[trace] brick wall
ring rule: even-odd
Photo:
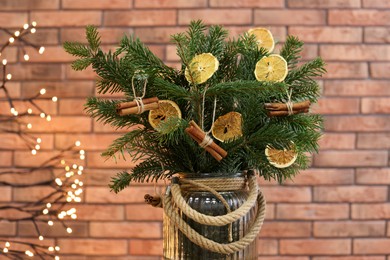
[[[152,260],[159,259],[162,251],[161,209],[154,209],[142,203],[144,193],[153,193],[153,186],[135,185],[117,195],[110,193],[106,183],[117,170],[131,166],[128,162],[105,161],[98,155],[119,135],[113,129],[95,122],[84,115],[82,107],[86,97],[94,93],[94,76],[92,72],[73,72],[68,63],[73,59],[62,50],[61,44],[65,41],[84,40],[84,26],[88,24],[98,25],[106,48],[115,46],[123,33],[134,33],[150,46],[155,53],[169,64],[176,65],[178,60],[174,48],[169,42],[169,35],[184,30],[190,20],[200,18],[209,24],[225,24],[233,36],[255,26],[267,26],[281,43],[288,34],[296,35],[306,42],[304,56],[306,60],[319,55],[326,60],[328,73],[320,82],[323,87],[323,96],[315,110],[325,116],[326,134],[321,141],[321,151],[313,160],[313,167],[283,186],[261,182],[268,201],[267,220],[259,237],[259,260],[385,260],[390,253],[390,227],[387,220],[390,216],[389,192],[390,104],[390,2],[386,0],[149,0],[1,0],[0,5],[0,25],[15,28],[29,20],[36,20],[40,29],[35,39],[46,46],[46,53],[41,56],[30,52],[31,60],[25,64],[16,49],[9,49],[8,57],[14,76],[12,92],[13,96],[27,96],[44,86],[51,93],[61,98],[57,105],[51,108],[54,124],[36,126],[35,131],[45,134],[50,141],[43,154],[62,148],[79,138],[87,152],[87,178],[83,204],[78,206],[79,220],[71,225],[75,231],[70,237],[60,230],[56,237],[64,259],[123,259]],[[0,167],[18,166],[37,162],[22,147],[12,151],[4,138],[0,139]],[[25,225],[11,226],[0,222],[0,236],[31,236],[31,226]],[[30,191],[12,190],[0,186],[0,201],[20,200],[31,195]]]

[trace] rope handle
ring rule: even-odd
[[[171,198],[168,194],[164,198],[164,204],[163,208],[165,213],[179,230],[192,242],[197,245],[210,251],[223,254],[230,254],[244,249],[257,238],[257,235],[261,228],[264,221],[265,215],[265,208],[266,202],[264,197],[262,193],[260,192],[257,197],[258,211],[257,209],[256,217],[249,229],[249,232],[243,237],[237,241],[226,244],[219,243],[209,239],[198,233],[185,222],[175,209],[171,200]]]

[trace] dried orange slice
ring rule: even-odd
[[[210,53],[204,53],[202,54],[196,55],[191,61],[188,67],[186,67],[185,72],[185,76],[188,82],[193,83],[200,84],[206,82],[218,69],[219,65],[219,61]]]
[[[257,42],[257,43],[259,50],[262,46],[264,48],[270,53],[273,51],[275,44],[272,33],[267,29],[263,28],[253,28],[248,31],[249,34],[251,34],[255,35]]]
[[[218,140],[223,142],[227,142],[232,141],[237,138],[242,136],[242,117],[240,113],[236,112],[231,112],[219,117],[214,123],[212,127],[212,135]]]
[[[159,107],[158,109],[150,110],[149,113],[148,119],[150,124],[154,129],[158,130],[160,124],[170,118],[174,117],[181,118],[181,111],[177,104],[174,102],[170,100],[159,100]]]
[[[273,54],[268,56],[264,57],[257,62],[254,73],[257,80],[260,81],[266,81],[279,82],[283,81],[286,77],[288,73],[288,69],[286,60],[281,56],[276,54]]]
[[[295,162],[297,158],[297,154],[294,143],[292,143],[289,147],[281,150],[268,145],[265,150],[265,154],[270,164],[277,168],[285,168],[290,166]]]

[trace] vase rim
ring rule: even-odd
[[[246,173],[242,172],[237,172],[239,173],[180,173],[178,176],[181,178],[197,179],[204,178],[237,178],[241,177],[242,178],[246,176]]]

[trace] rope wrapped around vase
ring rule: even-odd
[[[246,186],[246,178],[222,178],[200,179],[193,180],[185,179],[180,179],[175,176],[172,180],[172,184],[168,187],[167,191],[162,199],[162,205],[165,213],[173,224],[192,242],[197,245],[210,251],[223,254],[230,254],[244,249],[255,240],[264,222],[266,201],[263,195],[259,190],[255,175],[248,176],[249,195],[247,199],[238,209],[231,211],[226,201],[217,191],[238,190]],[[231,224],[248,214],[257,202],[258,207],[254,221],[250,226],[246,235],[237,241],[232,242],[225,244],[216,242],[205,237],[197,232],[184,221],[177,211],[177,208],[188,217],[197,222],[204,225],[215,226],[222,226],[229,225],[229,231],[231,231]],[[189,206],[182,195],[182,190],[188,190],[209,191],[221,201],[227,208],[228,213],[220,216],[211,216],[200,213]],[[231,232],[229,232],[229,241],[232,241]]]

